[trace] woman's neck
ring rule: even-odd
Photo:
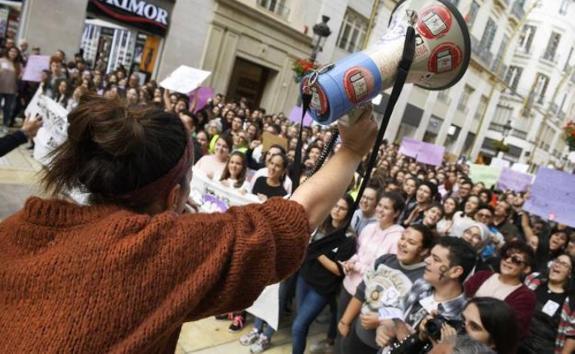
[[[521,280],[516,277],[508,276],[504,275],[500,273],[499,276],[499,281],[504,284],[509,285],[517,285],[521,283]]]
[[[564,285],[563,282],[559,282],[549,279],[548,283],[547,285],[549,290],[554,293],[564,293],[565,291]]]
[[[281,185],[281,183],[278,178],[272,177],[267,177],[266,181],[268,185],[276,187]]]
[[[393,220],[385,220],[381,219],[379,223],[380,229],[384,230],[390,227],[395,224],[394,223]]]
[[[341,221],[340,221],[333,219],[332,218],[331,225],[336,229],[342,224]]]

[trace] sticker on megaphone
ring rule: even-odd
[[[346,57],[302,79],[302,89],[312,95],[310,114],[316,122],[327,125],[337,120],[359,104],[370,101],[382,91],[392,86],[402,54],[407,27],[412,26],[416,31],[415,56],[407,81],[425,89],[437,90],[447,88],[455,84],[463,75],[468,67],[470,55],[470,43],[469,34],[464,19],[454,6],[444,0],[404,0],[399,3],[392,14],[388,30],[378,45]]]

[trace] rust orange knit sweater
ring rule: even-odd
[[[266,285],[277,282],[296,270],[303,259],[309,236],[308,220],[303,208],[295,202],[274,198],[265,203],[230,209],[226,214],[200,214],[178,215],[170,211],[154,216],[138,214],[112,206],[95,206],[83,207],[62,201],[30,198],[22,211],[0,223],[0,353],[173,353],[182,323],[212,315],[249,307]]]

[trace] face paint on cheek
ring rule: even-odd
[[[441,267],[440,265],[439,272],[440,270],[440,275],[439,280],[442,280],[445,275],[449,269],[447,266],[443,265]]]

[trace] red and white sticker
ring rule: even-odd
[[[343,77],[343,83],[346,95],[349,100],[352,104],[357,104],[368,98],[373,91],[374,87],[374,79],[372,73],[367,69],[363,67],[353,67],[346,71]]]
[[[440,45],[435,48],[432,53],[429,59],[428,64],[428,71],[439,74],[452,71],[460,65],[462,60],[462,51],[456,44],[449,42]]]
[[[446,7],[439,5],[434,5],[422,10],[419,14],[419,18],[417,24],[417,29],[420,34],[426,38],[431,39],[436,39],[441,37],[448,33],[452,25],[452,16],[450,12]]]

